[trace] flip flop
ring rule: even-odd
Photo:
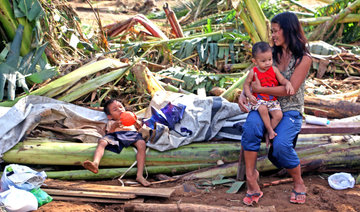
[[[291,192],[295,194],[295,196],[290,198],[290,202],[296,204],[304,204],[306,200],[306,194],[307,196],[306,192],[296,192],[295,190],[291,190],[293,191]],[[303,199],[297,199],[298,194],[299,195],[305,195],[305,198]]]
[[[251,194],[247,193],[246,194],[246,195],[243,200],[243,202],[245,205],[252,206],[255,204],[257,204],[259,200],[263,195],[263,192],[259,191],[261,192]]]

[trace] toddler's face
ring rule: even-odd
[[[125,109],[123,105],[119,102],[117,101],[115,101],[111,103],[108,107],[111,115],[110,114],[110,118],[115,120],[119,120],[120,118],[121,113],[125,111]]]
[[[253,61],[258,67],[261,71],[265,71],[267,70],[273,65],[272,54],[271,50],[265,52],[261,52],[257,53],[256,57]]]

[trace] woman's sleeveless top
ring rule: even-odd
[[[294,110],[299,111],[302,115],[304,108],[303,110],[304,102],[304,101],[305,81],[304,79],[304,81],[301,85],[296,94],[292,96],[280,96],[278,97],[278,101],[279,101],[283,112]],[[290,81],[290,79],[295,69],[295,63],[296,61],[293,55],[286,70],[280,72],[286,79]]]

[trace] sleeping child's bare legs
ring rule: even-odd
[[[143,176],[143,172],[145,163],[146,153],[146,144],[144,140],[138,140],[138,141],[134,143],[134,144],[138,151],[136,156],[137,162],[137,176],[136,180],[144,186],[150,186],[150,184]]]
[[[143,173],[146,155],[146,144],[144,140],[138,140],[138,141],[134,143],[134,144],[138,151],[136,156],[137,162],[137,176],[136,180],[144,186],[148,186],[151,184],[143,177]],[[94,153],[93,161],[88,160],[84,161],[83,166],[88,170],[94,173],[98,173],[98,169],[100,162],[100,161],[103,156],[105,148],[108,144],[107,140],[101,139],[98,142],[98,143],[97,147]]]
[[[90,171],[96,174],[97,172],[98,174],[98,168],[100,161],[103,156],[105,148],[108,144],[107,140],[101,139],[98,141],[98,143],[97,147],[94,153],[93,161],[86,160],[83,164],[84,168],[85,168]]]

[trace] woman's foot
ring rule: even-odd
[[[300,204],[304,204],[306,200],[306,188],[304,184],[296,184],[295,183],[294,188],[291,193],[290,201],[291,203]]]
[[[141,177],[137,177],[136,180],[138,182],[144,186],[145,187],[147,187],[151,185],[144,177],[140,176]]]
[[[248,177],[247,175],[247,185],[248,189],[247,190],[246,195],[243,199],[243,203],[247,205],[252,206],[257,203],[258,203],[259,199],[263,196],[263,192],[261,191],[258,183],[259,181],[259,173],[255,168],[254,171],[252,175]]]
[[[263,196],[263,192],[259,191],[260,192],[252,193],[246,193],[246,195],[243,200],[243,202],[245,205],[252,206],[256,205],[261,197]]]
[[[84,168],[96,174],[98,173],[98,164],[95,163],[91,161],[87,160],[85,161],[84,161],[82,165],[83,165]]]

